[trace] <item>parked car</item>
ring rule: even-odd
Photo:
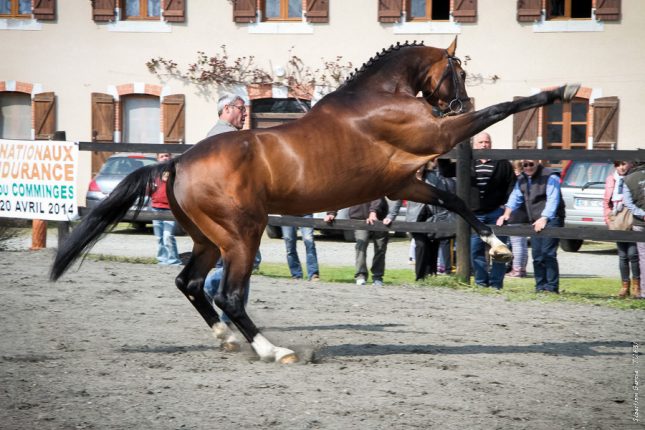
[[[606,229],[603,212],[603,204],[604,186],[607,176],[615,170],[612,162],[587,161],[577,161],[573,160],[566,163],[561,175],[561,186],[562,196],[566,206],[565,227],[599,228]],[[560,239],[560,246],[564,251],[578,252],[584,240],[574,239]]]
[[[101,168],[99,172],[90,182],[86,199],[86,205],[88,209],[92,209],[108,196],[121,181],[130,173],[141,167],[156,163],[156,157],[151,155],[131,153],[118,153],[109,157]],[[137,221],[127,216],[123,220],[132,223],[137,229],[141,230],[145,228],[146,223]],[[141,211],[152,211],[149,198],[147,198]]]

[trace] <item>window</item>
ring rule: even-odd
[[[14,92],[2,92],[0,95],[0,138],[7,139],[21,139],[26,140],[31,139],[31,125],[32,113],[31,98],[29,94]]]
[[[545,148],[564,149],[585,149],[587,142],[587,123],[588,101],[584,99],[574,99],[573,101],[564,103],[558,102],[543,108],[544,122],[545,126],[544,137]]]
[[[450,20],[450,0],[410,0],[407,2],[408,12],[408,20]]]
[[[158,97],[143,95],[129,95],[124,97],[122,101],[123,117],[123,133],[122,138],[124,142],[133,143],[160,143],[160,102]]]
[[[0,0],[0,17],[5,18],[9,17],[14,18],[31,18],[32,7],[31,0]]]
[[[122,0],[123,19],[128,20],[134,20],[159,19],[161,10],[160,5],[161,0]]]
[[[302,0],[263,0],[263,16],[265,20],[276,20],[281,21],[298,20],[298,21],[302,20]]]
[[[592,15],[591,13],[592,9],[592,0],[547,0],[546,9],[548,19],[591,19]]]

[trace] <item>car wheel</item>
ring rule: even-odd
[[[266,233],[269,238],[274,239],[278,239],[282,238],[282,230],[280,226],[276,226],[268,225],[266,227]]]
[[[570,252],[578,252],[581,247],[583,243],[583,240],[569,239],[561,239],[560,242],[560,246],[563,251]]]

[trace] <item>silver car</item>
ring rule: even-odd
[[[603,212],[604,185],[607,177],[615,170],[612,162],[587,161],[569,161],[562,171],[561,193],[566,206],[565,227],[577,227],[606,229]],[[564,251],[575,252],[579,250],[584,241],[576,239],[560,239],[560,246]]]
[[[109,195],[120,182],[130,173],[144,166],[157,163],[156,159],[153,155],[130,153],[118,153],[109,157],[101,168],[98,174],[90,181],[88,192],[86,198],[86,205],[89,210],[96,206]],[[123,220],[128,221],[133,223],[137,229],[141,229],[145,228],[145,222],[137,222],[127,216]],[[148,211],[152,209],[148,198],[141,211]]]

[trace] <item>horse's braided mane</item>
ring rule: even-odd
[[[415,40],[410,44],[407,39],[403,45],[398,41],[396,45],[392,45],[387,49],[384,48],[381,52],[378,52],[366,62],[362,64],[360,69],[356,68],[343,83],[339,88],[341,88],[353,82],[371,67],[377,63],[382,59],[388,56],[393,52],[400,50],[402,48],[418,46],[425,46],[423,41],[418,42]]]

